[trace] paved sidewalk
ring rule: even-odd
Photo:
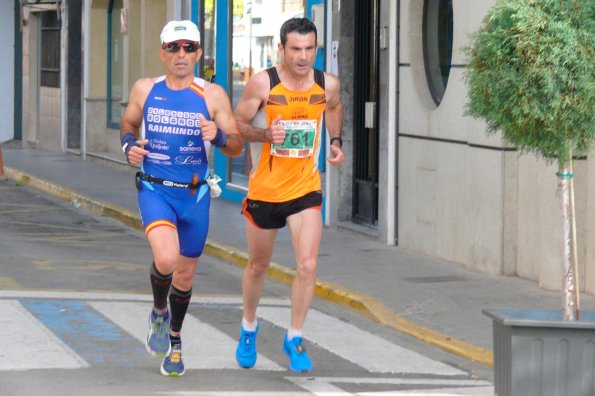
[[[533,282],[514,277],[491,276],[471,271],[459,265],[396,247],[388,246],[354,232],[325,228],[320,254],[317,297],[347,306],[389,327],[466,358],[490,366],[492,362],[492,321],[481,312],[488,308],[519,308],[560,309],[562,301],[561,293],[542,290]],[[117,219],[133,227],[140,227],[136,205],[136,192],[133,179],[134,169],[104,161],[82,160],[76,155],[65,153],[53,153],[22,148],[13,141],[3,146],[5,175],[23,184],[28,184],[67,201],[77,201],[77,205]],[[239,265],[246,265],[246,248],[243,217],[238,204],[217,199],[212,202],[210,229],[206,252]],[[290,282],[293,275],[293,255],[287,229],[279,233],[269,276],[274,279]],[[594,310],[595,297],[581,294],[582,310]]]

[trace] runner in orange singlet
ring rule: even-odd
[[[291,321],[283,343],[283,350],[290,360],[289,367],[296,372],[311,372],[312,364],[303,345],[302,328],[314,293],[317,268],[317,259],[322,233],[321,203],[322,197],[318,160],[321,147],[322,119],[324,113],[330,140],[329,164],[339,166],[344,160],[341,136],[343,117],[343,106],[339,96],[340,84],[338,78],[313,68],[317,46],[316,26],[306,18],[292,18],[281,26],[279,50],[283,60],[276,66],[253,75],[247,84],[235,113],[238,127],[244,139],[250,141],[253,161],[247,197],[244,201],[242,212],[245,216],[249,259],[243,278],[243,318],[236,358],[240,366],[247,368],[253,367],[256,361],[256,339],[258,332],[256,311],[263,289],[265,275],[270,262],[278,229],[289,225],[296,261],[296,275],[292,287]],[[261,108],[266,116],[266,128],[258,128],[251,123]]]

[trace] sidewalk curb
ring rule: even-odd
[[[372,297],[340,286],[329,282],[318,280],[316,284],[315,295],[320,298],[348,308],[385,326],[462,357],[493,368],[493,352],[484,348],[457,339],[411,322],[394,313],[380,301]],[[138,230],[143,230],[139,215],[125,208],[90,198],[68,188],[39,178],[14,168],[4,166],[4,172],[5,176],[15,181],[35,188],[61,200],[75,204],[79,207],[115,219],[128,226]],[[246,267],[248,260],[248,255],[229,246],[207,239],[205,253],[231,263],[240,267]],[[294,270],[271,261],[267,274],[269,278],[288,284],[292,283],[295,276]]]
[[[42,179],[14,168],[4,166],[5,176],[17,182],[30,186],[55,197],[79,207],[92,211],[101,215],[113,218],[128,226],[139,230],[143,229],[139,215],[125,208],[87,197],[68,188]]]

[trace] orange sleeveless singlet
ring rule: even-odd
[[[271,82],[271,87],[268,101],[264,107],[267,128],[280,113],[281,117],[280,123],[285,124],[286,138],[283,146],[274,146],[268,142],[262,143],[262,150],[260,154],[255,160],[250,174],[249,187],[247,197],[252,200],[271,202],[284,202],[301,197],[311,192],[321,190],[321,183],[318,168],[323,113],[326,107],[326,97],[324,85],[324,72],[314,69],[315,83],[308,91],[292,91],[282,85],[275,67],[267,69]]]

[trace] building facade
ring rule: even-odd
[[[537,282],[546,289],[561,289],[561,222],[555,168],[534,157],[521,154],[498,136],[487,136],[484,123],[463,115],[467,99],[465,81],[466,60],[463,50],[495,0],[84,0],[43,1],[44,5],[23,5],[23,144],[50,150],[70,150],[85,157],[102,158],[122,163],[118,126],[131,86],[138,77],[163,74],[163,68],[158,58],[160,30],[167,20],[184,18],[196,21],[202,30],[204,55],[215,63],[213,80],[227,90],[235,106],[250,75],[276,63],[279,25],[291,16],[308,16],[319,27],[319,53],[316,66],[341,77],[345,116],[343,135],[346,161],[338,170],[322,165],[325,194],[324,213],[326,225],[358,232],[383,242],[457,263],[474,270],[497,275],[517,275]],[[579,274],[584,291],[595,293],[595,252],[588,242],[595,236],[595,201],[594,164],[591,158],[579,158],[575,163]],[[212,155],[213,171],[223,177],[224,198],[237,202],[245,196],[250,159],[248,145],[242,157],[229,160],[215,150]],[[199,64],[197,74],[204,75],[204,63]]]
[[[522,155],[498,136],[487,136],[484,123],[463,115],[467,98],[464,78],[466,63],[463,48],[469,44],[471,34],[478,29],[494,0],[408,0],[392,1],[373,0],[365,2],[349,1],[332,2],[340,5],[339,66],[347,108],[353,110],[346,113],[347,152],[351,154],[350,160],[333,181],[337,224],[353,228],[354,222],[365,225],[358,228],[384,242],[458,263],[473,270],[499,275],[515,275],[536,281],[543,288],[559,290],[562,284],[561,203],[556,193],[557,185],[556,168],[531,155]],[[595,292],[595,255],[589,242],[594,236],[593,210],[595,202],[593,177],[593,161],[590,157],[577,159],[574,164],[578,245],[579,276],[583,290]]]
[[[18,23],[18,19],[15,14],[18,10],[17,3],[12,1],[5,1],[0,4],[0,37],[2,37],[0,44],[0,92],[4,93],[0,97],[0,120],[2,120],[0,127],[0,143],[12,139],[17,129],[20,131],[20,125],[19,121],[20,115],[20,97],[17,93],[20,86],[20,82],[16,77],[15,71],[19,66],[19,55],[18,51],[20,36],[17,32],[19,28]],[[0,151],[0,166],[2,157]]]

